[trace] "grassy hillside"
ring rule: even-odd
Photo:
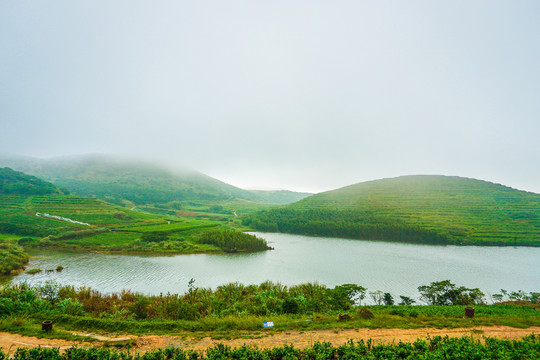
[[[229,220],[217,221],[185,218],[173,216],[168,217],[136,211],[112,205],[98,199],[63,195],[49,196],[35,196],[7,195],[0,197],[0,233],[12,234],[19,239],[19,244],[26,246],[102,250],[100,251],[173,253],[218,252],[228,249],[218,246],[205,244],[201,239],[208,231],[231,229]],[[256,250],[265,250],[265,246]],[[236,250],[243,251],[242,246]]]
[[[245,218],[243,223],[259,230],[305,234],[379,240],[438,243],[490,245],[517,245],[540,246],[540,194],[519,191],[505,186],[468,178],[437,176],[405,176],[396,178],[365,182],[312,196],[290,205],[259,212]]]
[[[162,252],[183,253],[229,251],[250,251],[267,249],[267,244],[252,236],[244,234],[241,240],[237,239],[239,232],[226,230],[234,228],[234,221],[227,217],[204,217],[190,218],[175,216],[165,216],[130,210],[93,198],[66,195],[53,185],[31,176],[9,169],[0,169],[0,243],[18,238],[18,244],[26,246],[51,247],[113,251]],[[207,241],[209,231],[217,231],[222,243],[212,243]],[[8,250],[14,254],[19,250],[11,245]],[[234,247],[223,245],[233,243]]]
[[[0,194],[38,195],[51,194],[62,194],[63,192],[54,185],[33,176],[30,176],[6,167],[7,168],[0,168]]]
[[[65,188],[78,195],[87,196],[94,196],[113,203],[122,204],[126,201],[137,205],[160,204],[167,204],[172,208],[180,208],[187,202],[197,200],[211,201],[215,203],[234,200],[281,204],[294,202],[311,194],[298,193],[287,191],[276,192],[250,191],[241,189],[192,170],[172,171],[156,165],[139,161],[116,158],[105,156],[94,155],[55,159],[38,159],[23,157],[16,157],[0,156],[0,165],[9,166],[13,168],[39,177],[49,181],[60,187]]]

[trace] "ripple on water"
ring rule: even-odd
[[[288,285],[314,281],[331,286],[347,283],[354,283],[367,287],[368,291],[379,290],[392,293],[397,300],[400,294],[418,298],[417,287],[435,281],[448,279],[459,285],[479,288],[485,292],[494,293],[503,288],[509,290],[537,291],[540,283],[540,248],[435,246],[300,236],[296,235],[256,233],[268,241],[275,250],[260,253],[244,254],[161,256],[155,257],[45,251],[38,252],[31,260],[28,268],[54,269],[60,264],[66,269],[61,272],[44,272],[35,275],[21,274],[11,280],[17,282],[42,283],[48,279],[76,286],[90,286],[102,292],[113,292],[124,288],[147,294],[187,292],[189,280],[193,278],[196,286],[214,288],[222,284],[236,281],[248,284],[259,283],[267,280],[278,281]]]

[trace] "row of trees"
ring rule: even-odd
[[[261,211],[243,218],[243,224],[261,231],[291,233],[335,237],[358,238],[369,240],[388,240],[408,242],[441,244],[451,242],[447,237],[434,231],[422,227],[418,224],[409,224],[394,218],[378,216],[366,211],[334,211],[327,209],[298,210],[286,208]]]
[[[259,251],[271,249],[265,240],[256,236],[237,231],[224,229],[226,230],[215,230],[206,232],[201,235],[199,242],[203,244],[210,244],[222,249],[226,252],[247,251],[247,252],[254,251]]]

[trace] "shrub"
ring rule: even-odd
[[[282,309],[283,313],[290,314],[297,314],[299,311],[299,306],[296,300],[292,299],[288,299],[284,301],[282,305]]]
[[[166,232],[160,231],[156,231],[154,232],[148,232],[143,234],[141,238],[143,242],[160,242],[164,241],[168,239],[168,235]]]
[[[148,310],[149,300],[145,298],[141,298],[133,305],[131,310],[134,314],[136,318],[137,319],[146,319],[148,316]]]
[[[357,317],[361,318],[362,319],[370,319],[374,317],[374,315],[369,308],[365,307],[361,307],[359,308],[358,308],[356,313]]]

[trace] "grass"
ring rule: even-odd
[[[42,334],[40,323],[45,320],[53,320],[58,335],[64,338],[74,331],[139,335],[180,335],[188,333],[192,336],[210,336],[214,338],[235,338],[267,335],[277,332],[294,330],[299,331],[329,329],[333,330],[362,328],[379,329],[454,328],[472,328],[482,326],[507,326],[517,328],[540,327],[540,315],[523,312],[519,309],[512,311],[507,310],[512,316],[502,314],[494,315],[479,315],[472,319],[461,316],[435,315],[422,314],[416,317],[393,315],[389,313],[387,308],[380,307],[372,310],[375,316],[371,319],[359,319],[354,317],[347,321],[337,321],[337,314],[329,314],[305,316],[280,315],[276,316],[228,316],[217,318],[206,318],[196,321],[151,319],[153,320],[116,320],[86,316],[74,316],[54,314],[33,314],[19,318],[15,317],[6,318],[0,321],[0,331],[5,331],[33,336]],[[267,321],[274,321],[275,326],[271,328],[263,328],[262,324]],[[423,314],[422,308],[429,310],[430,306],[415,306]],[[21,323],[22,318],[23,326],[15,325]]]
[[[31,331],[44,320],[52,320],[60,330],[86,332],[134,334],[175,334],[205,332],[213,336],[241,334],[246,336],[254,332],[265,334],[277,331],[329,329],[380,328],[451,328],[501,325],[522,328],[540,325],[539,303],[523,301],[492,305],[475,305],[475,317],[465,318],[465,306],[401,305],[354,306],[350,297],[355,294],[344,294],[344,290],[353,288],[343,285],[331,289],[313,284],[304,284],[289,288],[266,282],[257,286],[234,283],[221,286],[215,290],[193,287],[193,283],[185,294],[161,294],[157,296],[147,296],[124,290],[119,293],[104,294],[86,287],[76,288],[49,282],[42,285],[30,286],[23,284],[0,287],[0,318],[5,320],[4,327],[9,327],[10,331],[17,331],[17,326],[27,325],[24,331]],[[291,296],[304,304],[292,313]],[[274,321],[274,328],[263,328],[263,322]],[[290,300],[279,302],[287,293]]]
[[[511,245],[540,246],[540,194],[530,193],[483,181],[465,178],[438,176],[407,176],[366,182],[315,195],[290,205],[259,212],[245,219],[245,224],[260,230],[378,240],[422,242],[481,245]]]
[[[0,331],[5,332],[14,333],[26,336],[33,336],[39,338],[62,339],[76,341],[86,341],[90,342],[95,340],[88,337],[78,335],[74,335],[71,331],[66,330],[53,324],[53,328],[51,332],[46,332],[41,329],[42,320],[26,317],[12,317],[0,318]]]
[[[152,214],[131,210],[93,198],[56,194],[31,196],[21,195],[1,195],[0,200],[0,232],[11,232],[0,235],[0,242],[11,238],[20,239],[19,243],[29,247],[48,247],[78,250],[94,250],[107,252],[146,253],[214,253],[222,251],[215,246],[201,244],[197,241],[201,235],[210,229],[236,229],[238,222],[226,220],[220,221],[189,217],[185,218],[167,215]],[[48,214],[90,224],[86,226],[44,217],[36,216],[36,213]],[[143,241],[143,234],[165,233],[164,239],[158,243]]]

